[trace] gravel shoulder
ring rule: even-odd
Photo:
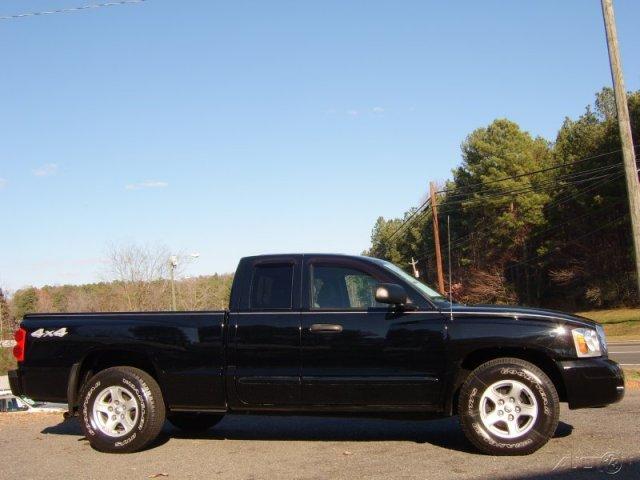
[[[539,451],[528,457],[490,457],[475,452],[465,439],[455,418],[431,421],[412,421],[330,418],[251,416],[230,415],[207,434],[197,437],[184,435],[166,425],[159,441],[145,451],[129,455],[102,454],[92,450],[82,436],[76,419],[63,422],[60,414],[0,414],[0,450],[2,454],[0,479],[144,479],[148,478],[187,479],[219,478],[230,479],[379,479],[510,478],[531,479],[640,478],[640,391],[630,390],[621,403],[602,409],[569,411],[563,404],[560,425],[554,439]]]

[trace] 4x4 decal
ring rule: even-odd
[[[55,330],[46,330],[41,328],[31,333],[31,336],[36,338],[51,337],[62,337],[66,336],[68,332],[66,327]]]

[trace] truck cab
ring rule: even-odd
[[[447,318],[433,302],[415,292],[411,285],[403,282],[380,261],[343,256],[311,254],[249,257],[241,262],[232,294],[229,318],[229,338],[228,379],[233,379],[229,399],[233,408],[267,409],[276,406],[300,407],[305,409],[328,408],[334,411],[345,408],[408,410],[438,409],[442,403],[442,387],[447,364],[445,348]],[[399,283],[407,295],[402,308],[390,308],[389,304],[376,301],[376,286]],[[434,291],[434,297],[442,298]]]

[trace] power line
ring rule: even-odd
[[[447,202],[460,198],[468,197],[472,195],[479,195],[487,192],[492,195],[509,194],[527,189],[536,189],[548,184],[553,184],[560,183],[564,180],[575,179],[597,173],[601,173],[606,171],[618,169],[623,165],[617,164],[607,165],[590,169],[569,173],[551,178],[535,184],[524,185],[508,190],[495,190],[490,188],[486,188],[466,193],[456,193],[448,194],[446,197]]]
[[[75,7],[64,8],[46,11],[29,12],[5,16],[1,16],[0,20],[10,20],[28,17],[39,16],[43,16],[57,14],[68,13],[85,10],[124,5],[142,3],[147,0],[119,0],[121,1],[116,1],[94,4],[83,5]]]
[[[560,205],[577,198],[595,189],[600,186],[621,178],[625,173],[619,172],[609,178],[599,181],[578,192],[572,194],[566,195],[562,198],[549,203],[544,206],[546,208],[553,205]],[[494,230],[494,225],[488,225],[483,228],[476,229],[454,240],[451,245],[452,249],[457,249],[462,248],[472,242],[474,237],[486,237],[486,233]],[[536,233],[528,239],[534,239],[538,238],[543,234],[564,227],[567,223],[562,224],[550,227]],[[572,218],[568,220],[568,224],[573,224],[573,222],[582,218],[599,213],[609,207],[607,207],[586,213],[577,217]],[[431,257],[434,252],[428,249],[426,254],[418,258],[417,261],[421,261]]]
[[[557,177],[535,186],[531,185],[510,191],[496,192],[494,194],[479,198],[454,202],[446,201],[442,206],[447,207],[455,204],[470,203],[481,201],[488,198],[526,193],[542,188],[540,187],[555,185],[559,184],[559,180],[564,180],[585,175],[589,173],[594,173],[605,170],[618,168],[620,165],[614,164],[595,168],[579,172],[574,172]],[[463,193],[458,193],[459,190],[467,190],[475,186],[485,187],[487,185],[532,175],[565,167],[581,163],[617,153],[622,150],[618,149],[612,151],[587,157],[574,161],[546,168],[519,174],[515,176],[505,177],[487,182],[479,182],[475,184],[455,189],[450,193],[448,189],[439,190],[436,194],[442,193],[449,194],[448,197],[454,199],[466,195]],[[430,202],[430,197],[406,218],[402,222],[391,234],[381,241],[389,242],[393,238],[419,215],[423,213]],[[605,178],[612,174],[599,176],[572,182],[568,181],[566,184],[577,184],[582,183],[600,178]],[[475,192],[466,192],[467,196]]]
[[[391,240],[408,222],[410,222],[413,217],[430,203],[430,198],[429,198],[419,206],[409,217],[405,219],[397,229],[389,236],[385,239],[387,242]]]
[[[533,171],[526,172],[517,175],[504,177],[486,182],[480,182],[470,185],[456,188],[455,190],[460,190],[469,189],[478,186],[483,187],[486,185],[506,181],[549,171],[581,163],[617,153],[621,153],[621,149],[617,149],[612,151],[583,158],[578,160],[557,165]],[[443,189],[436,193],[449,193],[448,189]]]
[[[512,197],[515,195],[532,192],[543,191],[556,186],[576,185],[600,179],[618,175],[618,172],[611,172],[606,174],[584,178],[574,178],[571,176],[566,177],[560,181],[554,179],[543,182],[537,185],[530,185],[516,189],[505,191],[499,191],[469,199],[449,201],[448,198],[443,204],[444,206],[465,205],[471,205],[488,200],[504,197]],[[617,164],[614,168],[621,168]],[[593,173],[598,173],[594,171]]]
[[[573,199],[575,199],[584,194],[597,189],[598,187],[614,181],[619,179],[624,176],[624,172],[618,172],[599,182],[597,182],[581,190],[574,194],[565,194],[564,197],[560,197],[550,202],[543,207],[548,209],[548,208],[553,206],[557,207],[566,203]]]
[[[590,211],[578,216],[572,218],[563,223],[549,227],[540,231],[535,232],[535,234],[529,237],[528,240],[535,240],[550,232],[566,227],[568,225],[573,225],[579,220],[589,217],[597,218],[597,216],[610,209],[612,205],[608,205],[594,211]],[[586,234],[570,239],[574,242],[583,238],[596,231],[600,231],[613,223],[626,217],[629,214],[625,213],[617,217],[613,220]],[[518,262],[506,265],[509,268],[523,264],[531,263],[534,259],[541,258],[555,252],[549,252],[531,257]],[[427,254],[416,259],[416,263],[430,258],[433,254],[433,251],[428,251]],[[453,242],[451,244],[451,248],[452,250],[461,246],[465,243],[469,243],[470,240],[461,243]],[[486,231],[487,229],[476,231],[471,234]],[[621,203],[617,203],[612,206],[622,205]]]
[[[565,195],[564,197],[543,205],[545,209],[551,206],[559,206],[573,199],[575,199],[589,192],[594,190],[598,187],[611,182],[620,178],[624,175],[622,171],[611,178],[599,181],[576,193]],[[472,241],[472,237],[477,234],[487,232],[494,229],[494,225],[488,225],[481,229],[474,230],[465,235],[459,237],[454,241],[452,246],[456,248],[462,247]],[[538,236],[537,233],[534,238]],[[550,230],[556,227],[552,227]]]
[[[578,160],[540,169],[519,174],[505,177],[485,182],[478,182],[474,184],[456,188],[455,190],[467,190],[478,186],[483,187],[487,185],[515,179],[536,174],[558,169],[569,166],[585,162],[591,160],[614,154],[614,153],[618,153],[622,150],[618,149],[616,150],[584,158]],[[437,193],[448,193],[448,189],[444,189]]]
[[[605,180],[596,183],[579,192],[573,196],[577,196],[587,192],[599,186],[622,176],[620,172],[612,172],[602,175],[585,178],[577,178],[588,174],[601,172],[605,170],[618,169],[620,165],[610,165],[568,175],[549,180],[537,186],[529,186],[518,189],[494,193],[466,200],[449,201],[447,198],[442,205],[448,214],[452,211],[450,207],[464,204],[467,206],[483,202],[492,199],[537,191],[544,190],[558,186],[577,185],[597,180]],[[388,242],[403,230],[427,212],[430,199],[428,199],[422,204],[408,217],[384,240]],[[573,197],[571,194],[567,199],[557,199],[547,205],[564,203]],[[564,180],[562,183],[557,180]],[[471,233],[466,236],[471,236]]]
[[[584,178],[579,178],[570,180],[566,180],[561,183],[557,183],[552,181],[535,187],[530,187],[487,195],[465,200],[458,200],[451,202],[446,201],[443,203],[444,211],[451,213],[457,211],[461,207],[471,207],[487,201],[496,200],[504,197],[509,198],[513,198],[519,195],[533,192],[536,193],[547,193],[551,191],[555,188],[563,188],[571,185],[576,186],[598,181],[575,193],[565,193],[544,205],[545,208],[560,203],[565,199],[566,195],[576,195],[585,193],[601,185],[614,180],[622,176],[624,172],[611,172],[606,174]]]

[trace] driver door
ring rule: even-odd
[[[394,277],[377,270],[372,265],[348,259],[305,258],[303,290],[306,306],[301,317],[302,403],[306,405],[385,406],[428,405],[438,403],[440,389],[439,374],[444,363],[442,328],[444,320],[439,311],[415,312],[398,310],[375,301],[375,289],[379,283],[394,282]]]

